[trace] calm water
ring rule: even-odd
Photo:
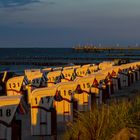
[[[140,51],[128,51],[130,50],[123,52],[119,51],[107,52],[100,52],[96,53],[90,52],[92,53],[82,52],[78,52],[74,50],[71,48],[1,48],[0,51],[0,60],[10,60],[12,61],[21,60],[21,61],[26,59],[28,61],[40,61],[59,62],[65,62],[66,64],[71,63],[81,63],[79,62],[90,63],[94,62],[92,63],[100,62],[109,58],[109,54],[110,55],[116,58],[120,57],[123,58],[140,58]],[[22,64],[20,65],[0,65],[0,70],[21,70],[29,68],[41,68],[41,66],[26,65],[22,65]],[[50,58],[48,61],[47,58]],[[103,58],[102,59],[102,60],[99,59]],[[76,58],[78,59],[73,59]]]

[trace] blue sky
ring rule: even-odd
[[[72,47],[76,44],[86,44],[92,43],[98,45],[98,44],[109,45],[116,44],[118,43],[122,45],[131,45],[140,44],[140,0],[0,0],[0,47]]]

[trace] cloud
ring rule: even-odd
[[[19,6],[28,5],[26,4],[41,2],[38,0],[0,0],[0,8],[6,8]]]

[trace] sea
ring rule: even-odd
[[[94,51],[90,51],[78,50],[80,51],[75,50],[72,48],[0,48],[0,71],[6,71],[4,70],[15,71],[23,71],[24,69],[39,68],[55,67],[62,66],[66,66],[74,64],[80,64],[95,63],[99,63],[103,61],[108,61],[116,59],[128,59],[131,61],[136,61],[140,60],[140,50],[136,50],[114,51],[100,51],[96,52]]]

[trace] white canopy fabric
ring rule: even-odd
[[[21,100],[22,96],[1,96],[0,99],[0,109],[1,113],[0,117],[0,121],[2,121],[8,124],[10,124],[13,118],[17,108]]]

